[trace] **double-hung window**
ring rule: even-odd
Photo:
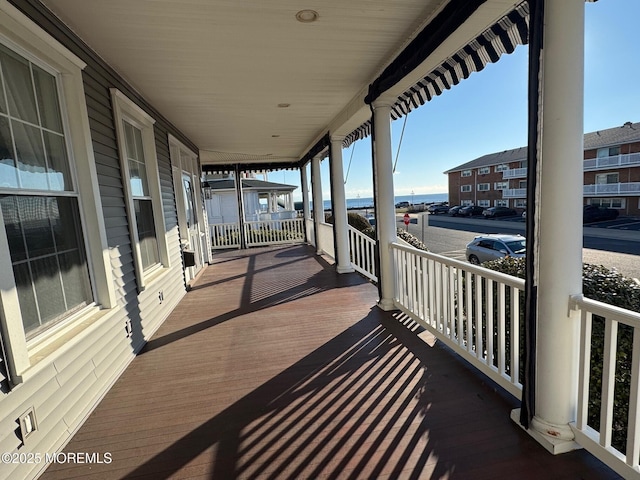
[[[0,207],[11,266],[23,327],[27,338],[93,302],[84,241],[80,219],[79,194],[72,175],[61,111],[56,76],[6,47],[0,44],[0,153]]]
[[[63,346],[63,334],[80,331],[79,321],[94,317],[99,311],[115,307],[116,300],[103,215],[97,191],[98,183],[82,79],[84,62],[38,28],[22,14],[6,2],[1,6],[0,25],[0,272],[0,332],[12,383],[19,383],[34,361]]]
[[[169,263],[162,206],[156,152],[155,148],[154,121],[150,116],[118,90],[112,89],[111,93],[114,107],[121,161],[128,207],[128,212],[136,275],[139,289],[143,290],[152,274],[163,267],[168,267]]]

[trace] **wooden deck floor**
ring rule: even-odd
[[[419,479],[594,479],[618,477],[583,450],[553,457],[510,421],[509,413],[518,403],[465,364],[407,318],[376,309],[377,289],[356,274],[339,275],[306,245],[217,253],[215,260],[138,357],[133,362],[66,448],[66,452],[111,453],[112,463],[95,465],[54,464],[42,475],[43,480],[78,478],[194,478],[223,480],[239,478],[306,479],[373,479],[396,478]]]

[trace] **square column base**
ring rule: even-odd
[[[573,440],[566,440],[556,439],[541,433],[533,428],[525,429],[520,423],[520,413],[521,409],[518,408],[511,411],[510,417],[514,422],[548,451],[554,455],[565,453],[583,448]]]
[[[390,311],[397,310],[397,308],[395,305],[394,301],[391,299],[380,299],[377,305],[381,310],[386,311]]]
[[[350,266],[337,266],[336,270],[338,274],[353,273],[355,272],[354,268]]]

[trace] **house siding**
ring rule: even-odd
[[[64,446],[144,344],[167,317],[186,292],[167,134],[173,135],[195,152],[199,150],[131,88],[107,65],[36,0],[12,0],[12,4],[87,64],[82,74],[90,132],[107,239],[112,278],[115,290],[116,306],[103,312],[82,331],[72,336],[60,346],[37,360],[27,373],[23,382],[10,390],[6,377],[4,357],[0,359],[0,452],[38,453],[55,452]],[[133,261],[133,254],[111,97],[109,88],[117,88],[155,119],[154,134],[158,166],[160,189],[169,255],[169,265],[139,293]],[[44,464],[23,464],[14,465],[0,464],[0,478],[34,478],[45,468]],[[19,435],[18,417],[30,407],[34,407],[39,427],[23,445]]]

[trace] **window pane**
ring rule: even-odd
[[[22,317],[22,321],[26,333],[40,326],[38,313],[28,263],[23,263],[13,266],[15,280]]]
[[[52,223],[52,228],[56,244],[57,251],[75,250],[79,249],[81,244],[80,229],[80,221],[78,215],[78,205],[75,198],[61,197],[51,199],[49,215]]]
[[[29,62],[5,47],[0,46],[0,59],[4,76],[4,80],[8,101],[8,107],[10,115],[32,123],[37,124],[38,120],[31,76],[31,72]]]
[[[54,255],[31,262],[37,301],[40,312],[41,322],[43,324],[58,317],[66,311],[57,257]]]
[[[41,126],[62,134],[62,123],[60,113],[58,97],[55,77],[54,77],[33,64],[33,70],[38,104],[41,120]]]
[[[158,248],[151,200],[138,200],[134,200],[137,228],[142,261],[143,271],[159,262]]]
[[[70,176],[69,165],[66,152],[64,137],[44,131],[43,133],[45,142],[45,147],[48,160],[48,172],[49,186],[50,190],[61,191],[72,191],[73,189]]]
[[[89,303],[91,298],[90,286],[88,280],[87,267],[84,259],[79,250],[75,250],[59,256],[60,267],[67,305],[67,310],[71,310],[80,306],[83,306]]]
[[[11,121],[12,126],[15,139],[19,173],[22,188],[30,189],[48,189],[47,174],[41,135],[39,129],[17,121]]]
[[[0,117],[0,187],[9,188],[14,188],[18,187],[18,181],[13,144],[9,126],[9,120],[5,117]]]
[[[50,214],[55,214],[49,204],[49,198],[33,196],[28,197],[16,197],[19,211],[19,215],[23,232],[24,233],[27,247],[28,257],[32,259],[38,257],[51,254],[55,252],[55,246],[51,223]]]
[[[27,258],[25,243],[21,227],[15,196],[2,196],[0,199],[0,208],[2,211],[2,216],[8,241],[12,262],[17,262]]]
[[[136,151],[134,135],[134,127],[127,122],[123,122],[124,126],[126,143],[126,147],[127,155],[129,159],[133,159],[140,160],[136,156]]]

